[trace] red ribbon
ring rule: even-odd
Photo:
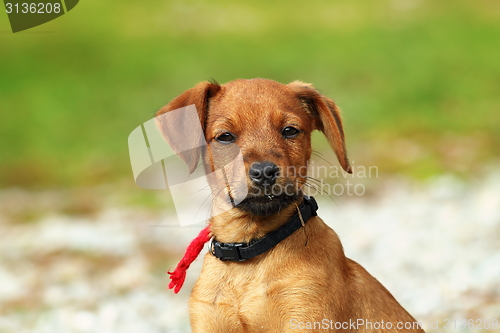
[[[210,240],[210,230],[209,225],[203,229],[195,239],[193,239],[187,248],[184,255],[173,272],[167,272],[170,276],[171,281],[168,287],[170,289],[174,289],[174,293],[178,293],[180,290],[185,280],[187,270],[193,261],[196,259],[203,248],[204,244]]]

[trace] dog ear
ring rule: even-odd
[[[306,111],[312,115],[314,119],[314,128],[323,132],[327,138],[328,142],[335,152],[341,165],[346,172],[353,173],[347,157],[347,153],[345,145],[344,133],[339,109],[334,101],[322,95],[310,84],[304,83],[300,81],[295,81],[287,85],[296,92],[298,97]]]
[[[157,122],[164,137],[174,151],[188,166],[190,173],[193,173],[198,164],[202,150],[206,144],[204,136],[205,126],[209,104],[209,99],[214,96],[220,91],[221,87],[216,81],[205,81],[198,84],[194,87],[184,92],[158,111],[156,115]],[[191,105],[195,105],[201,129],[194,127],[198,124],[194,124],[191,118],[181,116],[175,118],[175,122],[162,121],[160,116],[168,112],[176,110]],[[186,147],[195,147],[191,149],[186,149]]]

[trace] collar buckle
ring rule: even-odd
[[[248,260],[246,258],[242,258],[240,254],[239,249],[247,244],[241,243],[221,243],[213,240],[212,247],[212,254],[216,255],[220,260],[225,261],[236,261],[240,262]]]

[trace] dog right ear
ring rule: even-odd
[[[189,169],[190,173],[194,172],[198,164],[203,147],[206,145],[204,136],[205,124],[207,116],[209,104],[209,99],[214,96],[220,91],[221,87],[217,82],[204,81],[198,84],[194,87],[184,92],[158,111],[156,115],[157,123],[163,136],[166,140],[174,152],[185,162]],[[175,117],[175,121],[163,121],[161,116],[168,112],[183,108],[191,105],[195,105],[199,121],[200,127],[195,127],[199,124],[194,124],[192,119],[185,117],[181,114],[179,117]],[[186,149],[186,147],[195,147],[191,149]]]
[[[334,101],[322,95],[310,84],[299,81],[294,81],[287,85],[294,90],[302,104],[303,108],[313,116],[315,129],[322,131],[325,135],[331,147],[333,148],[342,167],[348,173],[353,173],[347,157],[347,153],[345,145],[344,133],[339,109]]]

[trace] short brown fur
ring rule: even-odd
[[[312,217],[302,228],[265,253],[245,262],[221,261],[208,252],[205,257],[202,272],[194,288],[189,303],[192,332],[224,333],[229,332],[297,332],[300,324],[328,321],[348,323],[360,319],[374,323],[390,322],[395,326],[398,322],[411,323],[417,322],[379,282],[357,263],[345,257],[341,243],[336,233],[318,217]],[[335,152],[343,169],[350,172],[344,141],[344,134],[339,110],[333,101],[318,93],[311,85],[296,81],[286,85],[263,79],[233,81],[222,86],[212,82],[203,82],[182,94],[159,111],[158,115],[192,104],[196,105],[207,143],[212,143],[221,132],[228,131],[235,134],[247,168],[254,162],[271,161],[281,168],[306,166],[311,156],[311,132],[318,129],[324,133]],[[260,216],[235,208],[210,219],[212,235],[220,242],[248,242],[261,237],[284,224],[295,212],[302,199],[298,197],[297,201],[273,216]],[[354,329],[350,325],[345,332],[424,332],[420,328],[402,329],[377,329],[364,326]],[[277,184],[294,183],[300,189],[305,179],[304,175],[281,175]],[[284,139],[280,132],[283,127],[292,124],[302,132],[294,139]],[[205,168],[214,170],[210,149],[203,157]],[[193,171],[202,151],[191,159],[183,157]],[[307,332],[332,332],[337,330],[317,327]]]

